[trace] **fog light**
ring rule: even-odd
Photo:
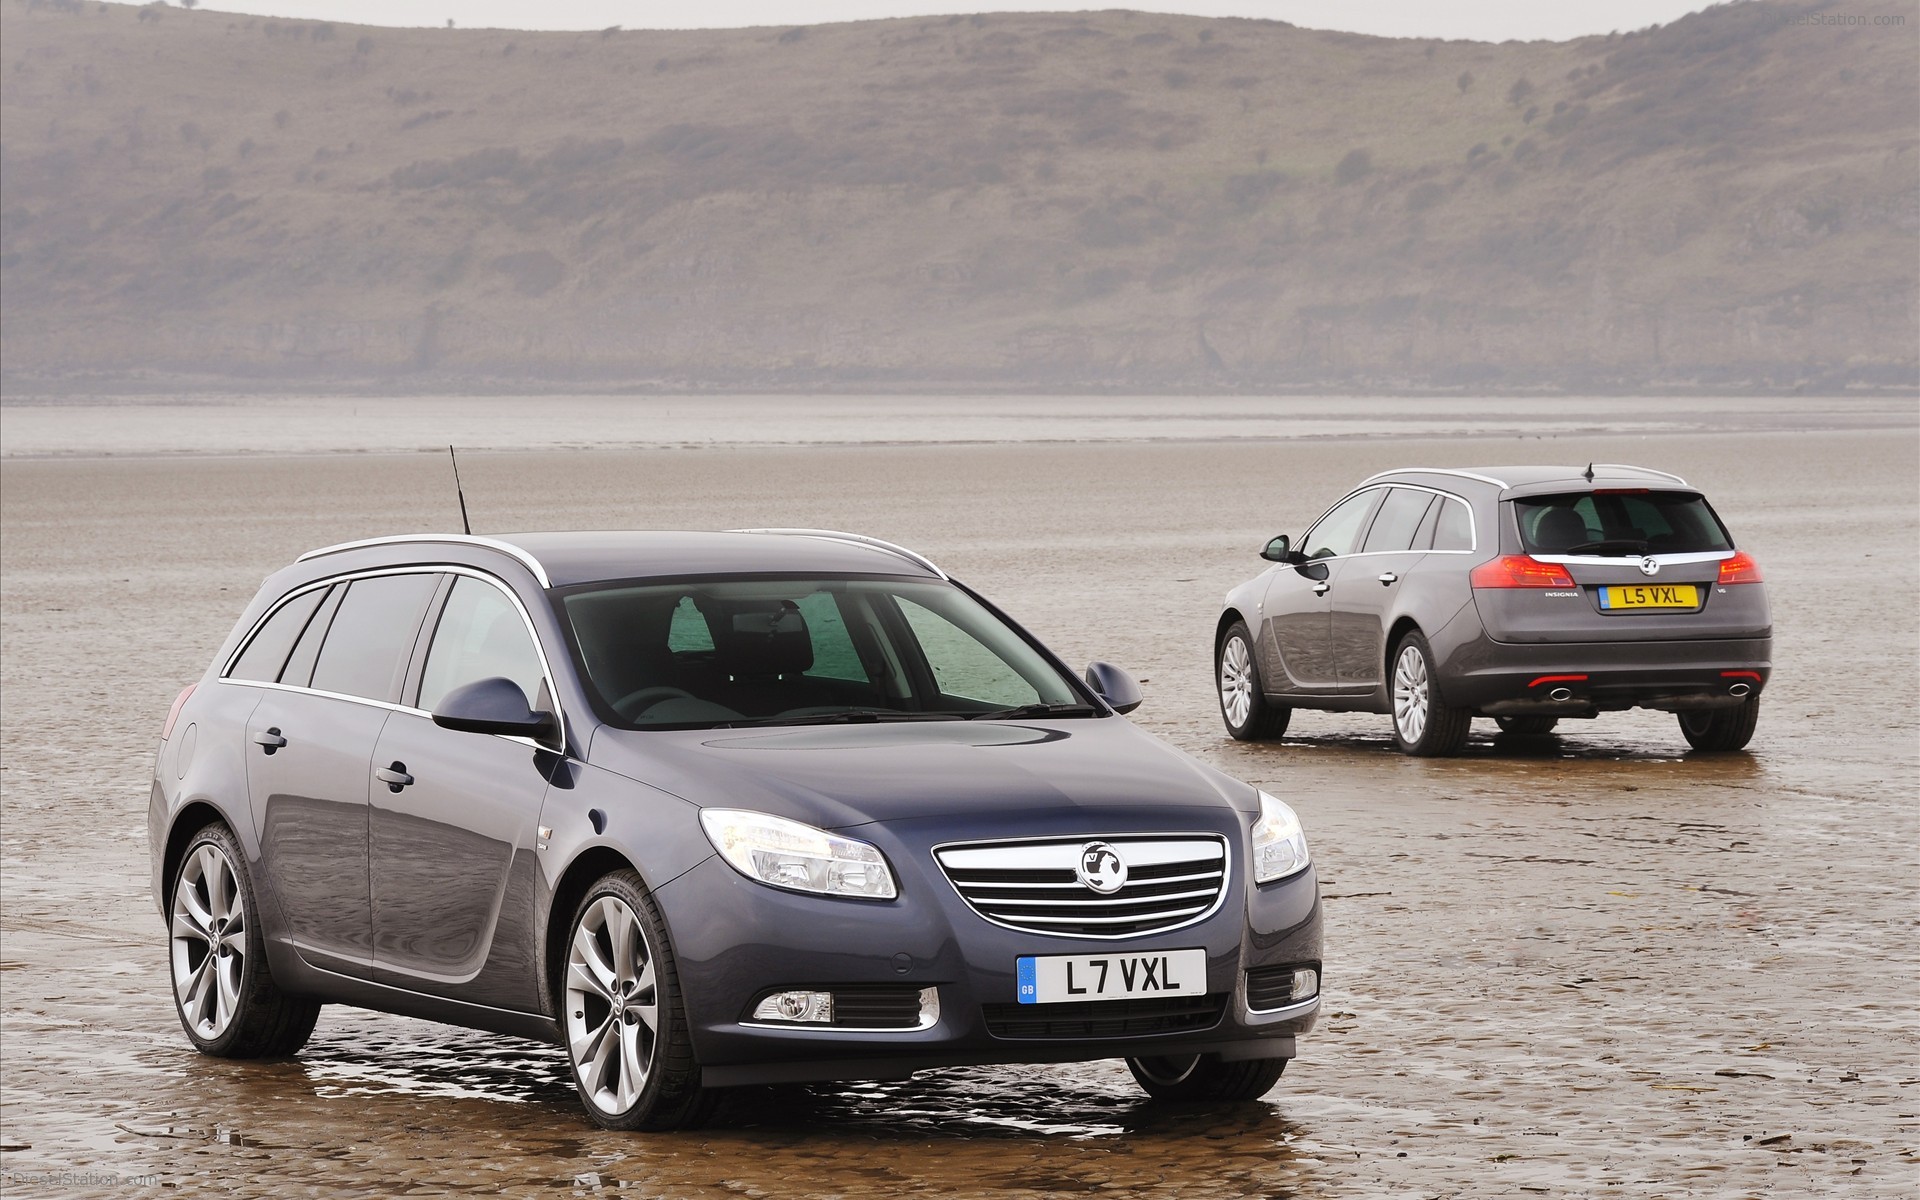
[[[920,1023],[922,1028],[930,1028],[938,1022],[940,1014],[939,992],[937,988],[930,987],[921,990],[919,994],[920,1012]]]
[[[1297,968],[1292,972],[1291,999],[1296,1002],[1307,1000],[1316,996],[1319,989],[1319,980],[1317,970],[1310,968]]]
[[[789,990],[772,994],[761,1000],[753,1012],[753,1020],[831,1024],[834,1018],[833,993],[820,991]]]

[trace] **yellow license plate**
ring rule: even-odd
[[[1697,585],[1681,585],[1649,584],[1603,587],[1600,592],[1600,607],[1605,610],[1638,609],[1697,609],[1699,605]]]

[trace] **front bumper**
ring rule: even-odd
[[[1771,674],[1771,638],[1652,641],[1629,643],[1502,643],[1483,638],[1460,648],[1441,669],[1441,693],[1446,702],[1486,716],[1527,715],[1575,716],[1640,707],[1674,712],[1735,706],[1763,690]]]
[[[993,925],[967,907],[923,848],[917,854],[872,825],[854,831],[880,844],[895,872],[901,895],[890,902],[865,902],[785,892],[749,881],[715,858],[660,889],[697,1059],[707,1086],[904,1077],[920,1070],[959,1065],[1062,1062],[1153,1055],[1212,1053],[1227,1059],[1292,1057],[1296,1037],[1314,1027],[1320,994],[1262,1011],[1249,1006],[1247,971],[1264,967],[1321,967],[1321,915],[1315,870],[1251,889],[1237,862],[1220,909],[1199,924],[1145,937],[1095,941],[1022,932]],[[1139,953],[1192,948],[1205,950],[1208,1010],[1166,1021],[1148,1002],[1104,1001],[1089,1005],[1016,1005],[1016,960],[1022,955]],[[777,1025],[749,1020],[753,1003],[772,989],[936,988],[939,1014],[924,1028],[883,1029]],[[1245,854],[1244,837],[1229,840],[1236,853]],[[946,839],[914,837],[921,847]]]

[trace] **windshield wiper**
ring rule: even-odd
[[[1569,547],[1564,553],[1571,554],[1586,553],[1609,554],[1647,554],[1648,544],[1645,540],[1620,538],[1593,541]]]
[[[1015,719],[1050,716],[1095,716],[1099,710],[1090,705],[1074,702],[1059,703],[1036,703],[985,712],[964,714],[964,719],[973,720]]]
[[[713,724],[710,728],[720,729],[762,726],[897,722],[957,719],[957,714],[912,712],[892,710],[844,710],[844,711],[749,718]]]

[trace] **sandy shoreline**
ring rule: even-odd
[[[1346,397],[960,396],[938,397],[860,396],[679,396],[405,397],[380,400],[351,396],[117,398],[0,404],[0,457],[10,459],[278,454],[435,452],[454,442],[463,450],[680,449],[830,445],[907,446],[1251,441],[1274,442],[1483,437],[1570,439],[1600,436],[1920,429],[1920,403],[1898,398],[1611,397],[1493,398]]]

